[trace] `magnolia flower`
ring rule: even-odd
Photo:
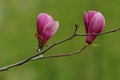
[[[102,32],[103,28],[104,30],[105,24],[105,20],[103,15],[99,12],[93,11],[89,11],[88,13],[84,12],[84,21],[86,32],[86,34],[89,36],[86,37],[86,41],[89,45],[90,44],[94,41],[97,36],[90,36],[88,35],[96,34],[100,34],[98,33]]]
[[[45,13],[42,13],[38,15],[37,20],[37,31],[36,35],[38,40],[39,46],[39,48],[42,48],[45,44],[46,46],[47,41],[54,35],[57,30],[59,26],[59,25],[58,21],[54,21],[54,19],[49,15]]]

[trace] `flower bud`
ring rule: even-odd
[[[97,34],[101,33],[105,26],[105,20],[103,15],[99,12],[93,11],[89,11],[88,13],[84,12],[84,23],[86,31],[86,34],[89,36],[86,37],[86,41],[89,45],[90,44],[94,41],[97,36],[98,35]],[[90,36],[90,35],[94,35],[95,33],[96,36]]]
[[[54,20],[50,15],[43,13],[42,13],[38,15],[37,20],[37,31],[36,35],[39,43],[39,48],[43,47],[47,42],[55,33],[57,30],[59,26],[59,25],[58,21],[54,21]]]

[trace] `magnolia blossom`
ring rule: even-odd
[[[103,28],[104,30],[105,24],[105,20],[103,15],[99,12],[93,11],[89,11],[88,13],[84,12],[84,21],[86,32],[86,34],[89,36],[86,37],[86,41],[89,45],[90,44],[94,41],[97,36],[91,36],[89,35],[96,34],[100,34],[98,33],[102,32]]]
[[[36,35],[39,43],[39,49],[42,45],[42,48],[47,42],[55,33],[57,30],[59,26],[59,25],[58,21],[54,21],[54,19],[49,15],[45,13],[42,13],[38,15],[37,20],[37,31]]]

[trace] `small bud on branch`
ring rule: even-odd
[[[37,31],[36,36],[38,40],[38,45],[41,50],[45,44],[46,46],[47,41],[54,35],[57,30],[59,26],[59,25],[58,21],[54,21],[54,20],[50,15],[43,13],[39,14],[39,15],[37,19]]]
[[[84,23],[85,25],[86,33],[88,36],[86,36],[86,41],[89,45],[90,44],[94,41],[97,36],[98,35],[94,36],[89,36],[89,35],[93,34],[97,34],[101,33],[105,26],[105,20],[103,15],[99,12],[93,11],[89,11],[88,13],[84,12]]]

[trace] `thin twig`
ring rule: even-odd
[[[75,26],[75,29],[72,35],[67,38],[64,39],[60,41],[54,43],[46,49],[41,52],[42,55],[44,53],[53,47],[64,42],[68,41],[72,39],[76,36],[78,36],[76,34],[78,33],[76,33],[79,26],[77,23]]]
[[[100,35],[98,36],[110,33],[116,32],[120,30],[120,26],[119,28],[117,28],[104,32],[97,34],[89,34],[91,35],[83,34],[76,34],[76,36],[95,36]]]
[[[74,33],[69,37],[65,39],[58,42],[56,42],[50,46],[46,49],[37,53],[37,54],[31,56],[26,59],[21,61],[14,64],[13,64],[0,68],[0,71],[5,71],[11,68],[19,66],[24,64],[35,59],[36,58],[37,60],[36,56],[37,57],[46,52],[55,46],[62,43],[72,39],[77,36],[94,36],[99,35],[97,36],[110,33],[115,32],[120,30],[120,28],[115,29],[105,32],[98,34],[87,35],[85,34],[78,34],[76,33],[78,28],[78,25],[74,26],[76,27]],[[44,58],[50,58],[59,57],[68,56],[72,55],[77,54],[84,50],[87,46],[84,46],[83,48],[78,51],[72,52],[74,53],[64,54],[49,56],[44,56],[42,57],[41,55],[41,59]]]
[[[71,53],[65,54],[60,54],[47,56],[42,56],[31,60],[34,60],[46,58],[54,58],[61,57],[70,56],[81,53],[85,48],[88,48],[86,47],[90,44],[86,44],[79,50],[75,51]]]
[[[113,29],[106,32],[104,32],[97,34],[85,35],[87,34],[78,34],[76,33],[79,26],[79,25],[76,24],[75,27],[76,27],[74,33],[73,37],[74,36],[95,36],[100,35],[98,36],[102,35],[115,32],[120,30],[120,28]],[[73,54],[77,52],[72,52],[74,53],[66,54],[62,54],[50,56],[45,56],[39,57],[35,59],[31,59],[33,60],[45,58],[49,58],[60,57],[68,56],[75,55]],[[88,46],[85,46],[87,45],[83,46],[83,48]],[[79,50],[78,53],[80,53]],[[61,42],[61,41],[60,40],[60,42]],[[59,43],[58,42],[58,44],[59,44]]]

